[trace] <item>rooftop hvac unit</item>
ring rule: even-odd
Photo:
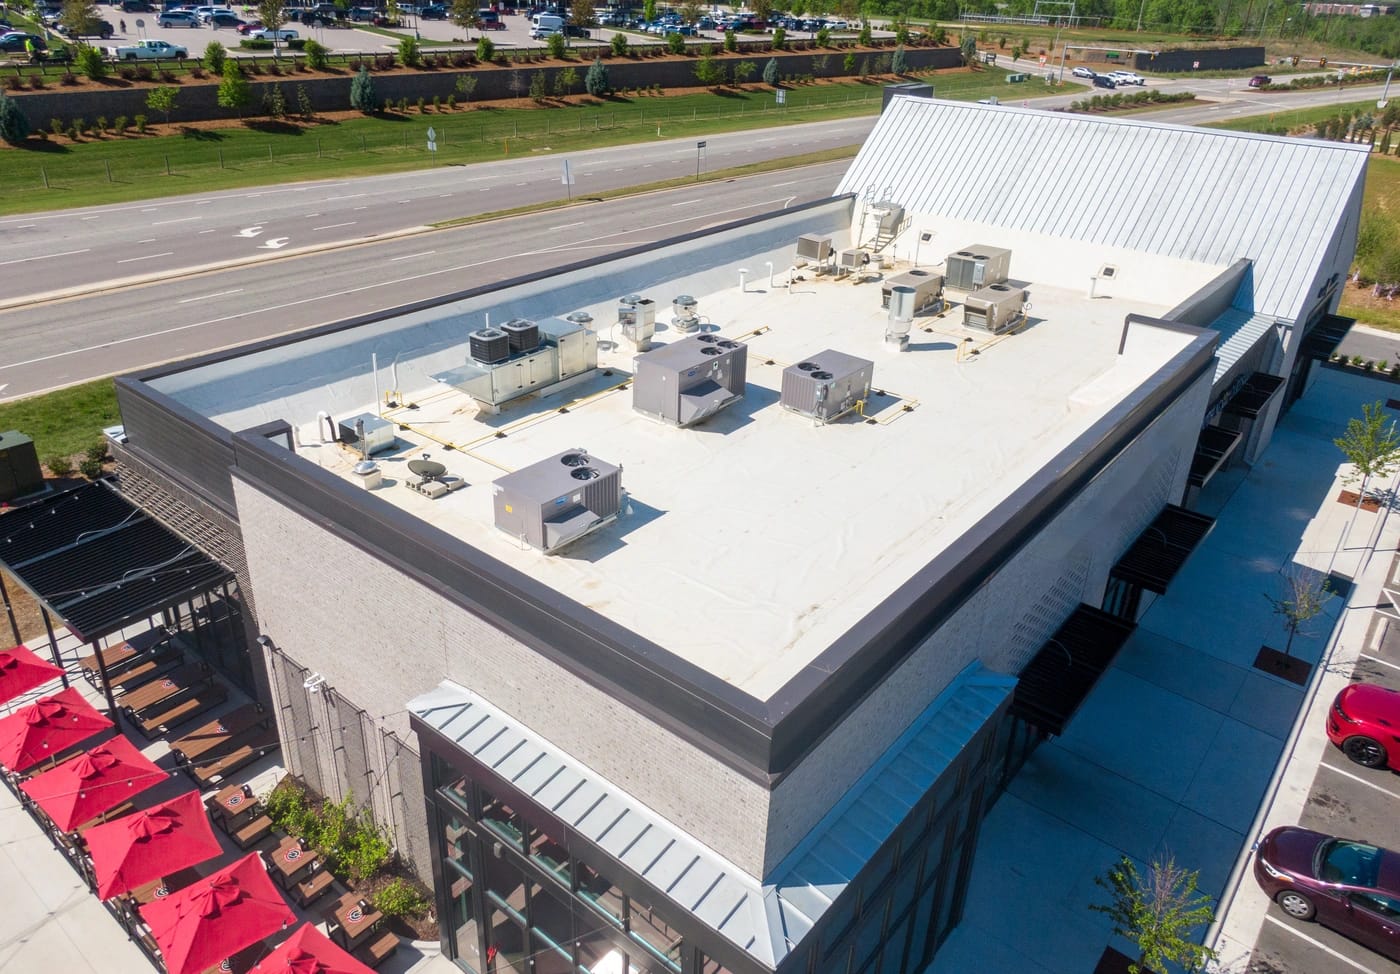
[[[393,449],[396,444],[396,434],[394,424],[371,413],[363,413],[340,421],[337,425],[338,438],[340,442],[360,451],[367,456],[384,450]]]
[[[747,345],[707,333],[664,345],[634,359],[633,408],[663,422],[683,427],[698,423],[742,398],[746,387]]]
[[[832,239],[831,235],[803,234],[798,237],[796,254],[798,258],[819,263],[826,263],[832,255]]]
[[[618,322],[621,326],[624,338],[633,343],[639,352],[647,349],[655,332],[655,301],[634,295],[627,295],[621,299],[618,309]]]
[[[991,284],[1008,280],[1011,251],[1007,249],[977,245],[973,245],[949,255],[945,263],[946,286],[963,291],[971,292]]]
[[[515,354],[532,351],[540,345],[540,337],[538,325],[533,321],[528,319],[518,318],[509,321],[502,325],[500,329],[508,335],[510,353]]]
[[[904,219],[904,208],[900,205],[891,201],[881,201],[871,205],[870,213],[878,218],[878,228],[880,236],[892,236],[897,234]]]
[[[1009,330],[1024,321],[1026,311],[1029,307],[1029,294],[1023,282],[1008,281],[1004,283],[993,284],[969,294],[964,303],[964,326],[996,334]]]
[[[493,484],[494,522],[497,528],[546,553],[551,553],[616,519],[620,511],[622,495],[621,468],[594,458],[582,449],[573,449],[535,463],[498,479]]]
[[[931,271],[919,269],[914,269],[889,277],[882,281],[882,307],[890,308],[890,298],[893,287],[911,287],[915,291],[914,312],[921,311],[932,306],[936,310],[940,310],[943,303],[942,298],[944,283],[944,275]]]
[[[870,255],[867,251],[857,248],[840,250],[838,257],[838,269],[843,274],[858,273],[870,263]]]
[[[486,328],[469,333],[469,352],[471,359],[484,364],[492,364],[505,361],[511,353],[509,336],[502,330],[494,328]]]
[[[45,483],[35,446],[31,437],[17,431],[0,432],[0,503],[42,490]]]
[[[480,359],[473,343],[473,358],[464,367],[434,374],[433,379],[450,385],[488,407],[495,407],[509,401],[543,389],[597,367],[597,335],[575,323],[549,317],[515,330],[515,341],[535,342],[528,350],[510,352],[508,344],[512,339],[507,330],[522,319],[492,330],[500,335],[499,341],[508,345],[503,358],[492,361]],[[475,344],[477,332],[470,338]]]
[[[873,377],[874,362],[831,350],[825,350],[806,360],[785,369],[782,376],[781,404],[784,408],[828,424],[853,408],[868,396]]]
[[[561,381],[597,368],[597,335],[588,327],[592,322],[591,316],[583,315],[587,320],[586,325],[574,319],[577,312],[567,319],[549,318],[541,320],[538,324],[540,337],[545,347],[555,349],[557,362],[557,378]]]

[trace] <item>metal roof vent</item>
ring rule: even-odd
[[[487,364],[493,364],[506,360],[510,354],[510,338],[504,331],[494,328],[486,328],[469,333],[469,352],[472,359]]]
[[[583,449],[574,449],[542,460],[498,479],[493,484],[494,522],[497,528],[546,553],[553,553],[616,519],[622,507],[621,467],[594,458]]]
[[[873,378],[874,362],[832,350],[825,350],[808,359],[783,370],[780,404],[786,409],[814,419],[820,423],[828,423],[861,404],[868,395]]]
[[[901,352],[907,349],[918,297],[916,288],[899,284],[891,289],[889,303],[888,322],[884,337],[886,347],[895,352]]]
[[[585,311],[576,311],[566,316],[565,320],[587,330],[592,331],[594,319],[592,315]]]
[[[622,328],[623,335],[639,351],[647,350],[655,333],[655,318],[656,306],[654,301],[635,294],[631,294],[621,297],[617,312],[618,323]]]
[[[686,333],[693,332],[699,328],[701,321],[699,316],[696,312],[698,302],[696,298],[686,293],[673,298],[673,315],[672,324],[679,332]]]

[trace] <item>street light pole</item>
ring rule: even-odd
[[[1387,106],[1388,98],[1388,92],[1393,74],[1396,66],[1394,61],[1388,70],[1384,88],[1381,98],[1377,104],[1378,108],[1383,109]]]
[[[1142,30],[1143,19],[1146,0],[1142,0],[1140,7],[1136,30],[1139,32]]]

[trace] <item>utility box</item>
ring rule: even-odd
[[[396,444],[396,432],[394,424],[371,413],[363,413],[338,422],[338,438],[341,443],[361,452],[367,456],[385,450],[393,449]],[[358,431],[363,428],[363,439]]]
[[[780,404],[786,409],[815,419],[822,423],[829,423],[855,407],[868,396],[873,378],[874,362],[831,350],[826,350],[783,370]]]
[[[663,422],[682,427],[698,423],[742,398],[746,387],[747,345],[707,333],[667,344],[634,358],[633,406],[635,410]]]
[[[0,503],[36,492],[44,488],[45,484],[37,454],[32,438],[17,431],[0,432]]]
[[[493,484],[494,522],[497,528],[545,553],[552,553],[616,519],[622,507],[621,467],[594,458],[580,447],[537,462],[498,479]]]
[[[976,291],[988,285],[1006,281],[1009,276],[1011,250],[980,245],[972,245],[947,256],[945,263],[945,283],[947,287],[966,292]]]
[[[557,378],[561,381],[597,368],[597,334],[579,322],[552,317],[539,320],[537,324],[541,343],[557,349]]]
[[[932,85],[924,82],[903,82],[905,83],[888,84],[883,87],[882,104],[882,112],[896,96],[902,95],[932,99],[934,95],[934,89]]]

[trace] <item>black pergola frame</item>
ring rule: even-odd
[[[52,621],[55,616],[95,654],[107,704],[115,723],[120,721],[99,640],[136,621],[174,609],[197,596],[224,587],[235,577],[232,572],[124,497],[111,482],[104,479],[45,496],[10,512],[0,522],[0,564],[39,605],[54,663],[65,671],[61,681],[68,687],[68,675],[59,651]],[[0,577],[0,598],[5,602],[16,643],[22,642],[4,582]]]
[[[1117,561],[1110,572],[1111,576],[1160,595],[1165,594],[1169,584],[1215,523],[1213,518],[1169,503]]]

